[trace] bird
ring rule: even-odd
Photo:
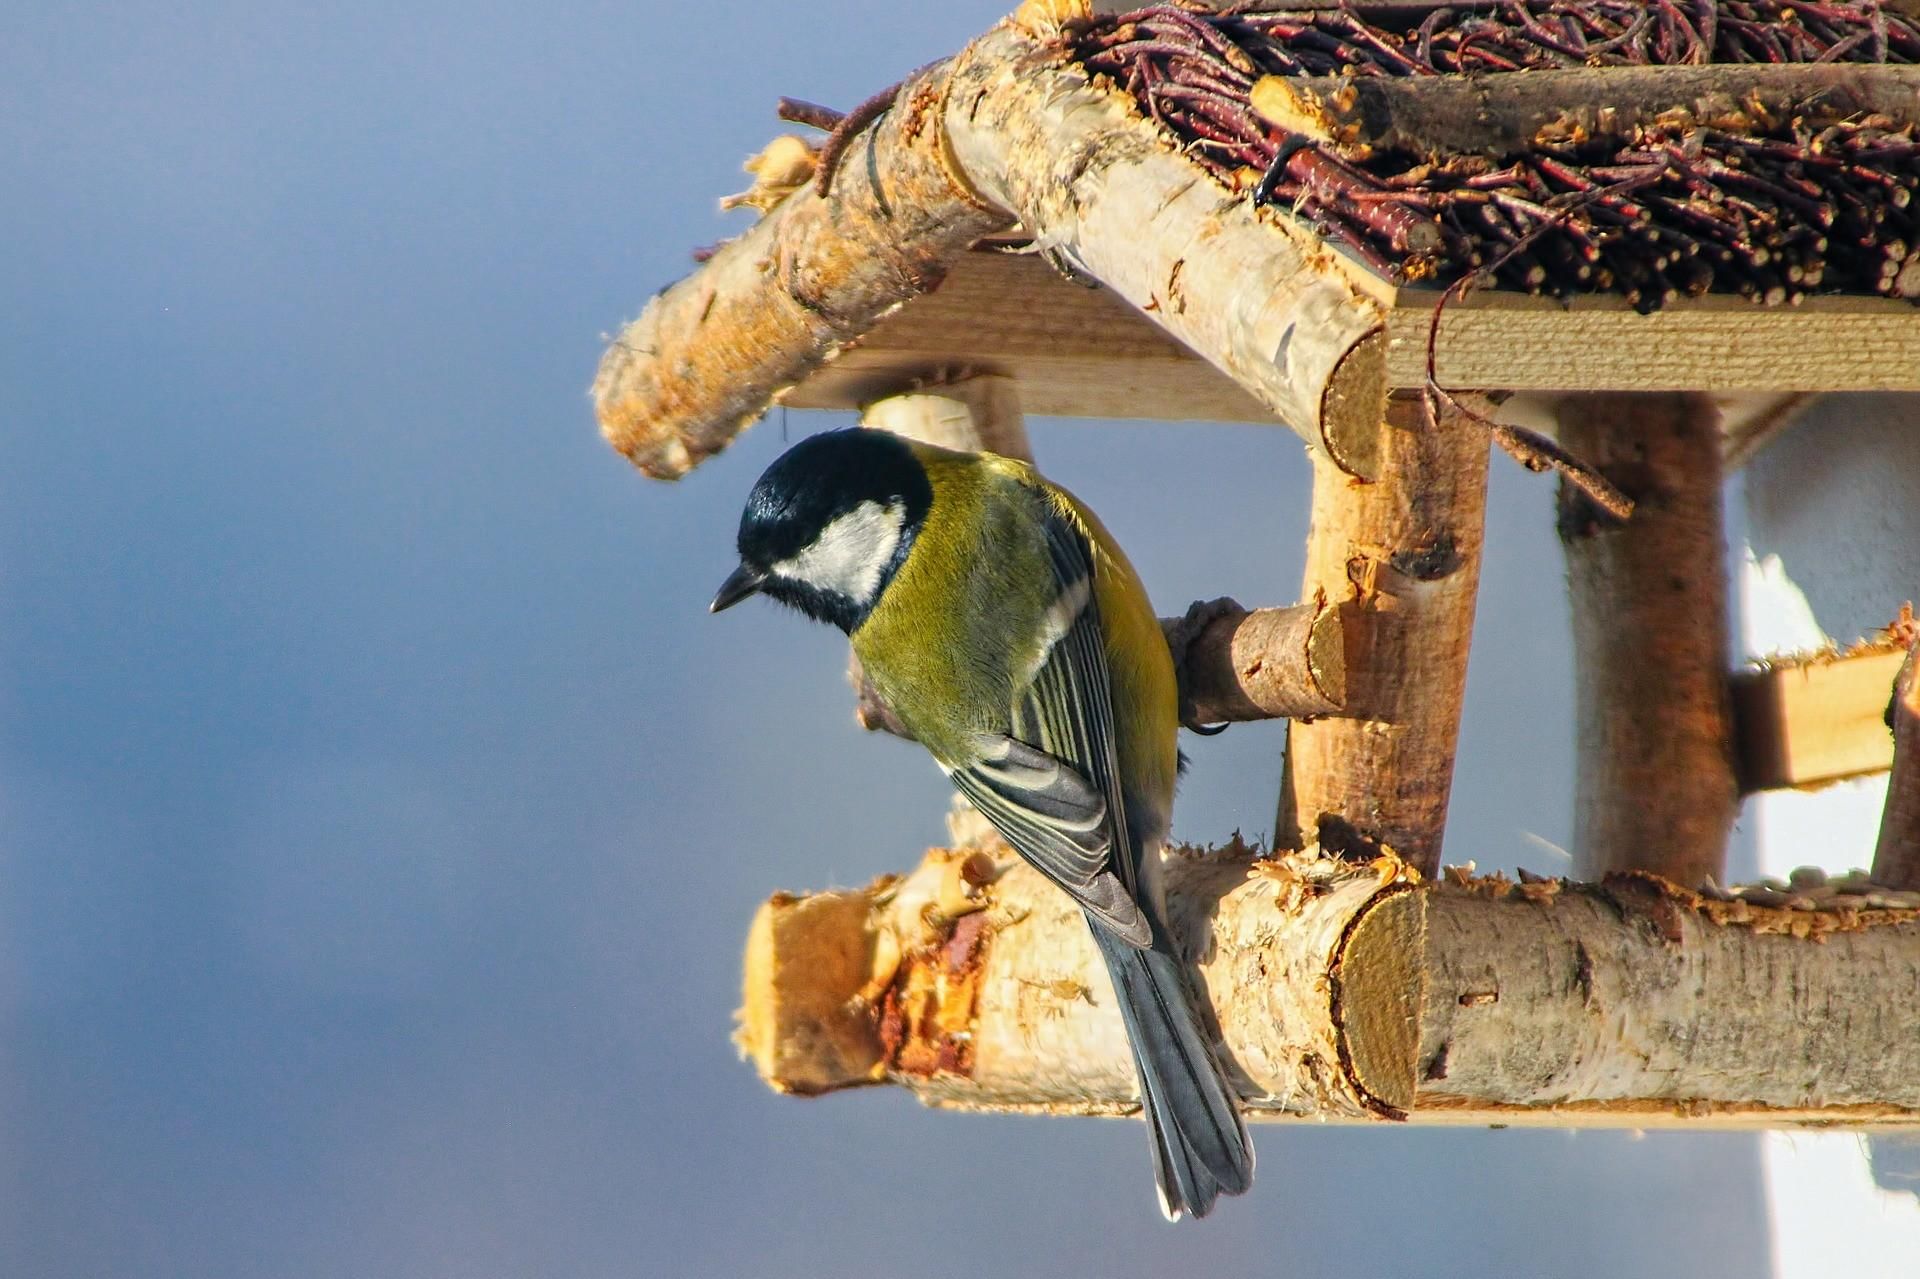
[[[1234,1097],[1195,1012],[1184,954],[1167,920],[1161,865],[1180,763],[1178,691],[1171,655],[1141,579],[1091,509],[1026,463],[987,452],[950,451],[871,427],[819,432],[793,445],[767,468],[746,499],[737,534],[738,564],[709,604],[715,614],[757,594],[844,630],[874,693],[1017,854],[1078,903],[1108,970],[1133,1054],[1162,1212],[1170,1220],[1205,1217],[1220,1196],[1242,1194],[1252,1183],[1255,1154]]]

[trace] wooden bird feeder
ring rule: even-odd
[[[1852,652],[1729,672],[1721,480],[1820,391],[1920,391],[1920,18],[1909,4],[1612,0],[1172,7],[1033,0],[965,48],[845,116],[789,101],[784,116],[828,131],[818,147],[785,140],[758,163],[760,221],[654,300],[608,349],[593,391],[607,438],[650,477],[681,476],[774,405],[860,409],[868,426],[1025,456],[1024,412],[1287,424],[1315,456],[1312,530],[1299,604],[1201,613],[1173,632],[1191,721],[1291,718],[1274,850],[1172,850],[1169,880],[1236,1083],[1255,1117],[1558,1125],[1892,1127],[1920,1124],[1920,697],[1910,624]],[[1138,1105],[1124,1034],[1078,911],[964,816],[951,848],[861,891],[773,897],[751,927],[741,1042],[770,1086],[799,1094],[891,1082],[947,1107],[1120,1114]],[[1559,526],[1568,564],[1579,687],[1575,878],[1510,880],[1442,870],[1441,851],[1479,570],[1489,444],[1562,475]],[[1740,795],[1893,771],[1873,872],[1725,890],[1726,839]],[[885,709],[862,699],[862,722],[886,728]]]

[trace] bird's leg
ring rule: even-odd
[[[1230,597],[1220,597],[1207,601],[1196,601],[1190,604],[1183,618],[1164,626],[1164,631],[1173,660],[1179,692],[1180,721],[1183,727],[1202,735],[1217,735],[1229,726],[1225,723],[1208,726],[1197,722],[1193,700],[1189,694],[1189,680],[1186,663],[1188,650],[1194,639],[1220,618],[1246,616],[1247,610]]]

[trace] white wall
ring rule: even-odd
[[[1890,621],[1901,603],[1920,596],[1920,396],[1884,394],[1828,397],[1751,462],[1743,478],[1749,549],[1741,590],[1742,643],[1749,656],[1804,650],[1831,639],[1844,645]],[[1854,1279],[1906,1278],[1920,1266],[1920,1148],[1845,1134],[1768,1134],[1763,1147],[1776,1276],[1780,1279],[1841,1275]],[[1882,776],[1812,792],[1766,794],[1752,800],[1747,816],[1762,873],[1784,877],[1797,864],[1840,870],[1869,864],[1886,785]]]

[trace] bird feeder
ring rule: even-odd
[[[1314,454],[1313,526],[1299,602],[1168,619],[1191,721],[1290,718],[1275,849],[1172,850],[1168,882],[1236,1085],[1250,1116],[1462,1124],[1904,1127],[1920,1123],[1920,707],[1909,623],[1842,655],[1728,670],[1722,481],[1818,392],[1920,390],[1920,18],[1908,4],[1717,0],[1149,6],[1033,0],[968,46],[846,114],[789,101],[782,114],[825,135],[769,149],[747,197],[765,216],[652,301],[608,349],[593,390],[605,435],[648,476],[678,478],[775,405],[860,409],[868,426],[1023,456],[1022,413],[1285,424]],[[751,926],[741,1043],[771,1087],[798,1094],[889,1082],[953,1108],[1120,1114],[1138,1105],[1124,1034],[1079,913],[975,821],[914,870],[856,891],[774,896]],[[1489,447],[1559,474],[1579,689],[1575,861],[1572,878],[1476,876],[1441,861],[1480,559]],[[1893,770],[1873,872],[1743,891],[1724,888],[1726,838],[1741,794]]]

